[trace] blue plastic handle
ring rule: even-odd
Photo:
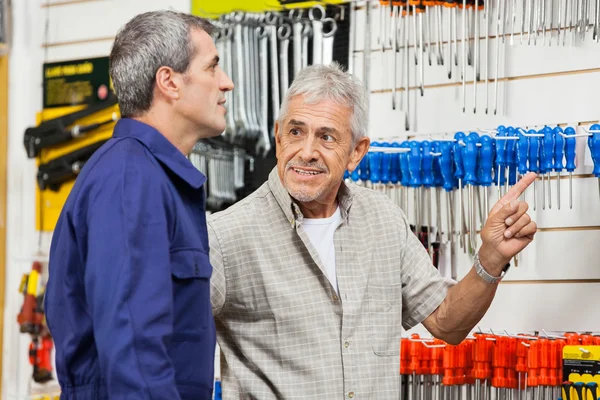
[[[382,156],[382,152],[370,152],[369,155],[369,167],[370,175],[369,179],[373,184],[381,182],[381,172],[382,164],[381,166]]]
[[[479,137],[479,142],[481,145],[479,152],[479,181],[480,185],[487,187],[487,186],[491,186],[493,179],[492,175],[493,161],[493,144],[494,140],[488,135],[483,135]]]
[[[543,154],[543,158],[542,162],[544,171],[548,173],[552,171],[554,166],[553,160],[554,154],[554,134],[552,128],[546,126],[543,130],[544,137],[543,140],[543,145],[544,149]]]
[[[455,142],[454,140],[453,147],[454,163],[455,167],[454,176],[455,178],[460,180],[464,178],[464,169],[462,155],[462,146],[458,143],[464,141],[466,136],[463,132],[456,132],[454,136]]]
[[[431,155],[432,149],[432,143],[426,140],[421,142],[422,154],[422,183],[424,187],[429,188],[433,187],[434,182],[433,169],[433,156]]]
[[[553,169],[557,172],[561,172],[564,168],[564,161],[563,163],[565,141],[563,137],[560,133],[564,133],[563,132],[562,128],[557,126],[553,130],[555,146],[554,149],[554,162]]]
[[[539,165],[540,147],[539,143],[540,143],[539,137],[529,137],[529,161],[528,159],[529,167],[529,171],[531,172],[540,173]],[[534,129],[528,131],[529,134],[538,134]]]
[[[474,136],[470,135],[464,139],[465,145],[466,146],[462,146],[462,155],[465,172],[464,180],[466,184],[471,185],[475,185],[477,182],[477,178],[476,174],[477,168],[477,142]]]
[[[402,186],[406,187],[410,187],[410,175],[408,158],[408,154],[409,153],[405,152],[400,154],[400,181]],[[410,149],[409,141],[403,141],[400,146],[401,148]]]
[[[440,153],[443,154],[439,157],[439,163],[442,177],[444,182],[443,185],[444,189],[449,192],[453,190],[455,185],[454,182],[453,168],[452,145],[450,142],[441,142],[440,147]]]
[[[415,188],[420,187],[422,183],[421,176],[421,172],[422,156],[421,147],[419,143],[415,141],[410,141],[409,146],[411,151],[408,154],[408,166],[410,177],[409,186]]]
[[[565,167],[568,172],[573,172],[576,168],[575,162],[576,152],[576,137],[566,137],[565,140],[565,149],[566,163]],[[564,132],[565,135],[570,136],[574,136],[576,133],[574,127],[567,127]]]
[[[441,146],[441,141],[432,141],[432,152],[437,154],[433,159],[433,167],[434,187],[439,188],[443,187],[444,181],[441,172],[440,160]]]
[[[600,178],[600,133],[592,133],[588,138],[588,144],[591,154],[594,165],[593,174],[596,177]],[[597,124],[592,125],[590,130],[596,130],[600,131],[600,125]]]
[[[391,165],[391,153],[383,153],[381,156],[381,183],[386,184],[390,183]],[[385,142],[380,146],[386,148],[391,148],[390,143]]]
[[[516,140],[505,140],[506,144],[505,145],[505,158],[506,166],[508,167],[517,165],[516,156]],[[517,133],[513,127],[508,127],[506,137],[517,137]]]
[[[390,181],[396,186],[400,181],[400,153],[391,153],[391,158]],[[400,144],[394,141],[391,145],[392,148],[400,148]]]
[[[524,175],[528,172],[528,165],[527,165],[529,150],[529,141],[527,137],[521,132],[519,132],[518,135],[519,138],[517,142],[517,156],[518,170],[519,174]]]
[[[502,171],[506,164],[506,150],[507,140],[500,139],[496,141],[496,155],[494,165],[498,171]],[[506,137],[506,130],[499,131],[496,137]]]

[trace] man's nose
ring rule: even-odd
[[[301,159],[305,162],[310,162],[318,159],[317,141],[313,135],[306,135],[306,136],[302,144],[302,148],[300,154]]]

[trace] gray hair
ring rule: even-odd
[[[202,30],[212,35],[214,27],[208,20],[188,14],[172,11],[153,11],[138,15],[132,19],[119,30],[112,47],[109,59],[109,71],[118,100],[122,117],[131,117],[140,116],[149,109],[152,103],[156,72],[162,66],[167,66],[180,73],[186,72],[191,61],[198,51],[191,42],[190,32],[194,28]]]
[[[350,73],[343,71],[339,65],[335,62],[330,65],[313,65],[305,68],[298,73],[283,99],[280,110],[279,123],[281,124],[287,115],[290,100],[296,95],[303,95],[305,103],[314,104],[324,100],[329,100],[352,109],[352,115],[350,121],[350,126],[354,143],[367,134],[369,105],[367,92],[359,79]]]

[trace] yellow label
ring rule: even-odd
[[[326,6],[328,4],[342,4],[346,0],[310,1],[281,5],[280,1],[276,0],[228,0],[209,2],[202,0],[192,0],[192,14],[207,18],[217,18],[221,15],[236,11],[255,12],[278,11],[295,8],[306,8],[318,5]]]
[[[571,345],[563,347],[563,360],[570,360],[593,361],[600,361],[600,346],[575,346]]]
[[[23,293],[24,289],[25,291],[25,286],[27,283],[28,274],[23,274],[21,282],[19,286],[19,293]]]

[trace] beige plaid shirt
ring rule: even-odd
[[[343,222],[335,232],[334,240],[339,297],[331,285],[318,255],[302,227],[303,216],[287,192],[274,168],[267,182],[251,195],[224,211],[212,215],[208,222],[211,262],[214,268],[212,276],[212,303],[222,355],[221,375],[224,399],[369,399],[382,400],[399,398],[399,350],[402,326],[407,329],[421,322],[435,310],[444,299],[451,282],[444,280],[432,265],[424,247],[411,231],[404,213],[384,195],[358,186],[342,184],[338,199]]]

